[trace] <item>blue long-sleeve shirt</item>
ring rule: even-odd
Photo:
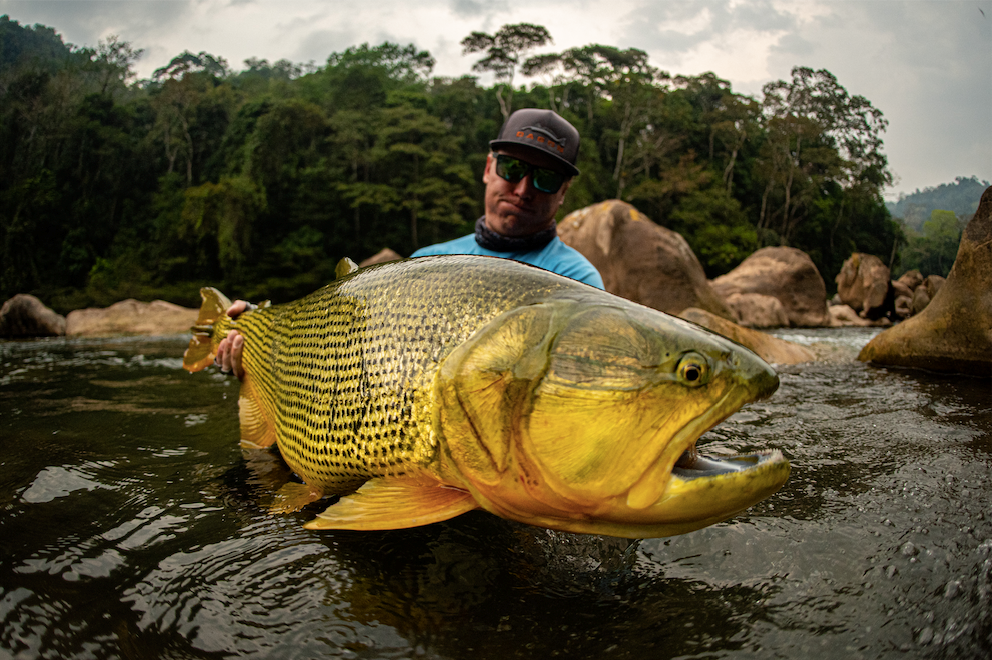
[[[489,256],[504,258],[522,262],[542,268],[601,289],[605,289],[601,275],[581,253],[563,243],[557,236],[541,249],[517,252],[499,252],[483,248],[477,243],[475,233],[454,240],[425,247],[414,252],[411,256],[415,257],[450,254],[463,254]]]

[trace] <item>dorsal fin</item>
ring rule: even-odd
[[[338,263],[335,270],[335,279],[340,279],[359,270],[359,266],[354,261],[347,257],[343,257]]]

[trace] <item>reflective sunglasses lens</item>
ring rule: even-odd
[[[528,172],[529,166],[516,159],[501,155],[497,155],[496,162],[497,160],[496,172],[500,177],[512,183],[519,182]]]
[[[542,169],[533,169],[533,185],[538,190],[547,193],[556,193],[560,188],[564,181],[564,175],[550,170]]]
[[[508,156],[496,154],[496,174],[508,182],[517,183],[529,173],[533,173],[532,181],[535,188],[542,192],[555,194],[564,182],[565,175],[550,170],[534,167],[517,159]]]

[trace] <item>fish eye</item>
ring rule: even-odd
[[[708,381],[710,371],[709,366],[705,358],[697,353],[691,352],[684,355],[680,360],[676,369],[676,374],[679,381],[688,387],[697,387],[703,385]]]

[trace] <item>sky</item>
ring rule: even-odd
[[[94,47],[112,34],[144,50],[136,70],[144,78],[185,50],[222,56],[237,71],[248,57],[323,65],[329,54],[367,42],[373,46],[389,41],[429,51],[437,62],[433,74],[456,77],[470,73],[478,54],[462,55],[460,41],[474,31],[493,33],[505,24],[526,22],[546,26],[555,43],[536,52],[554,52],[595,43],[647,51],[651,64],[673,75],[696,75],[709,71],[731,82],[734,91],[760,98],[764,83],[788,78],[794,65],[829,70],[850,93],[866,97],[889,121],[884,150],[896,180],[886,198],[970,176],[992,181],[992,0],[543,0],[539,2],[466,0],[45,0],[0,0],[0,12],[24,25],[41,24],[55,28],[69,44]]]

